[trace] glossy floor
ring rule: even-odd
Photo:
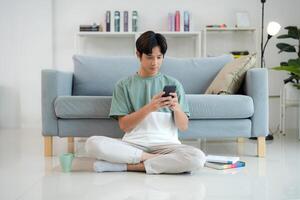
[[[181,199],[188,200],[193,199],[197,200],[208,199],[300,199],[300,142],[295,130],[290,130],[286,136],[276,135],[274,141],[267,143],[267,158],[256,158],[256,142],[247,139],[241,144],[233,140],[217,141],[185,141],[185,143],[200,147],[207,154],[239,155],[246,164],[246,168],[233,169],[221,171],[205,168],[191,174],[171,175],[147,175],[143,173],[128,172],[102,173],[94,173],[91,169],[91,160],[84,157],[83,147],[84,139],[76,139],[76,147],[77,157],[74,161],[73,166],[74,170],[70,173],[61,173],[57,157],[43,158],[43,139],[40,134],[40,130],[22,129],[24,130],[0,130],[0,200],[6,200],[17,199],[26,200],[47,199],[52,200],[56,199],[73,200],[100,199],[111,200],[119,199],[154,200],[172,200]],[[56,138],[54,142],[54,153],[58,155],[66,150],[66,139]]]

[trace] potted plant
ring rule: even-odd
[[[281,62],[279,66],[271,68],[275,70],[280,70],[289,72],[290,76],[290,77],[284,80],[284,83],[291,83],[287,85],[292,85],[296,87],[298,89],[300,89],[300,83],[299,85],[300,75],[300,28],[299,30],[297,26],[289,26],[284,28],[289,31],[287,32],[289,33],[281,35],[276,38],[281,39],[292,39],[296,40],[297,44],[290,44],[281,42],[276,45],[279,50],[279,53],[285,52],[292,53],[297,55],[296,57],[285,62]]]

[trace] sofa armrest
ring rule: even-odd
[[[41,78],[42,84],[41,89],[42,99],[42,134],[45,136],[58,136],[58,124],[54,109],[54,102],[57,96],[68,96],[72,95],[72,91],[73,73],[71,72],[63,72],[55,70],[49,69],[45,69],[47,70],[42,70]]]
[[[252,97],[254,105],[254,113],[252,117],[251,118],[252,126],[251,133],[252,137],[264,136],[268,135],[269,131],[269,116],[268,83],[268,73],[267,69],[263,68],[255,68],[247,71],[245,79],[244,90],[245,94],[251,97]]]

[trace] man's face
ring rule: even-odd
[[[159,47],[157,46],[152,49],[152,54],[147,54],[149,55],[143,54],[140,57],[141,66],[140,71],[140,72],[142,76],[153,76],[157,74],[158,73],[163,60],[163,55],[161,52]]]

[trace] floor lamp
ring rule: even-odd
[[[281,27],[279,23],[275,22],[270,22],[268,25],[267,30],[268,36],[266,41],[264,45],[264,5],[266,1],[267,0],[261,0],[262,6],[262,11],[261,34],[261,68],[265,68],[264,55],[266,47],[269,41],[272,37],[278,33]],[[268,134],[266,137],[266,140],[273,140],[273,136],[272,134]],[[257,139],[256,137],[252,137],[249,139]]]

